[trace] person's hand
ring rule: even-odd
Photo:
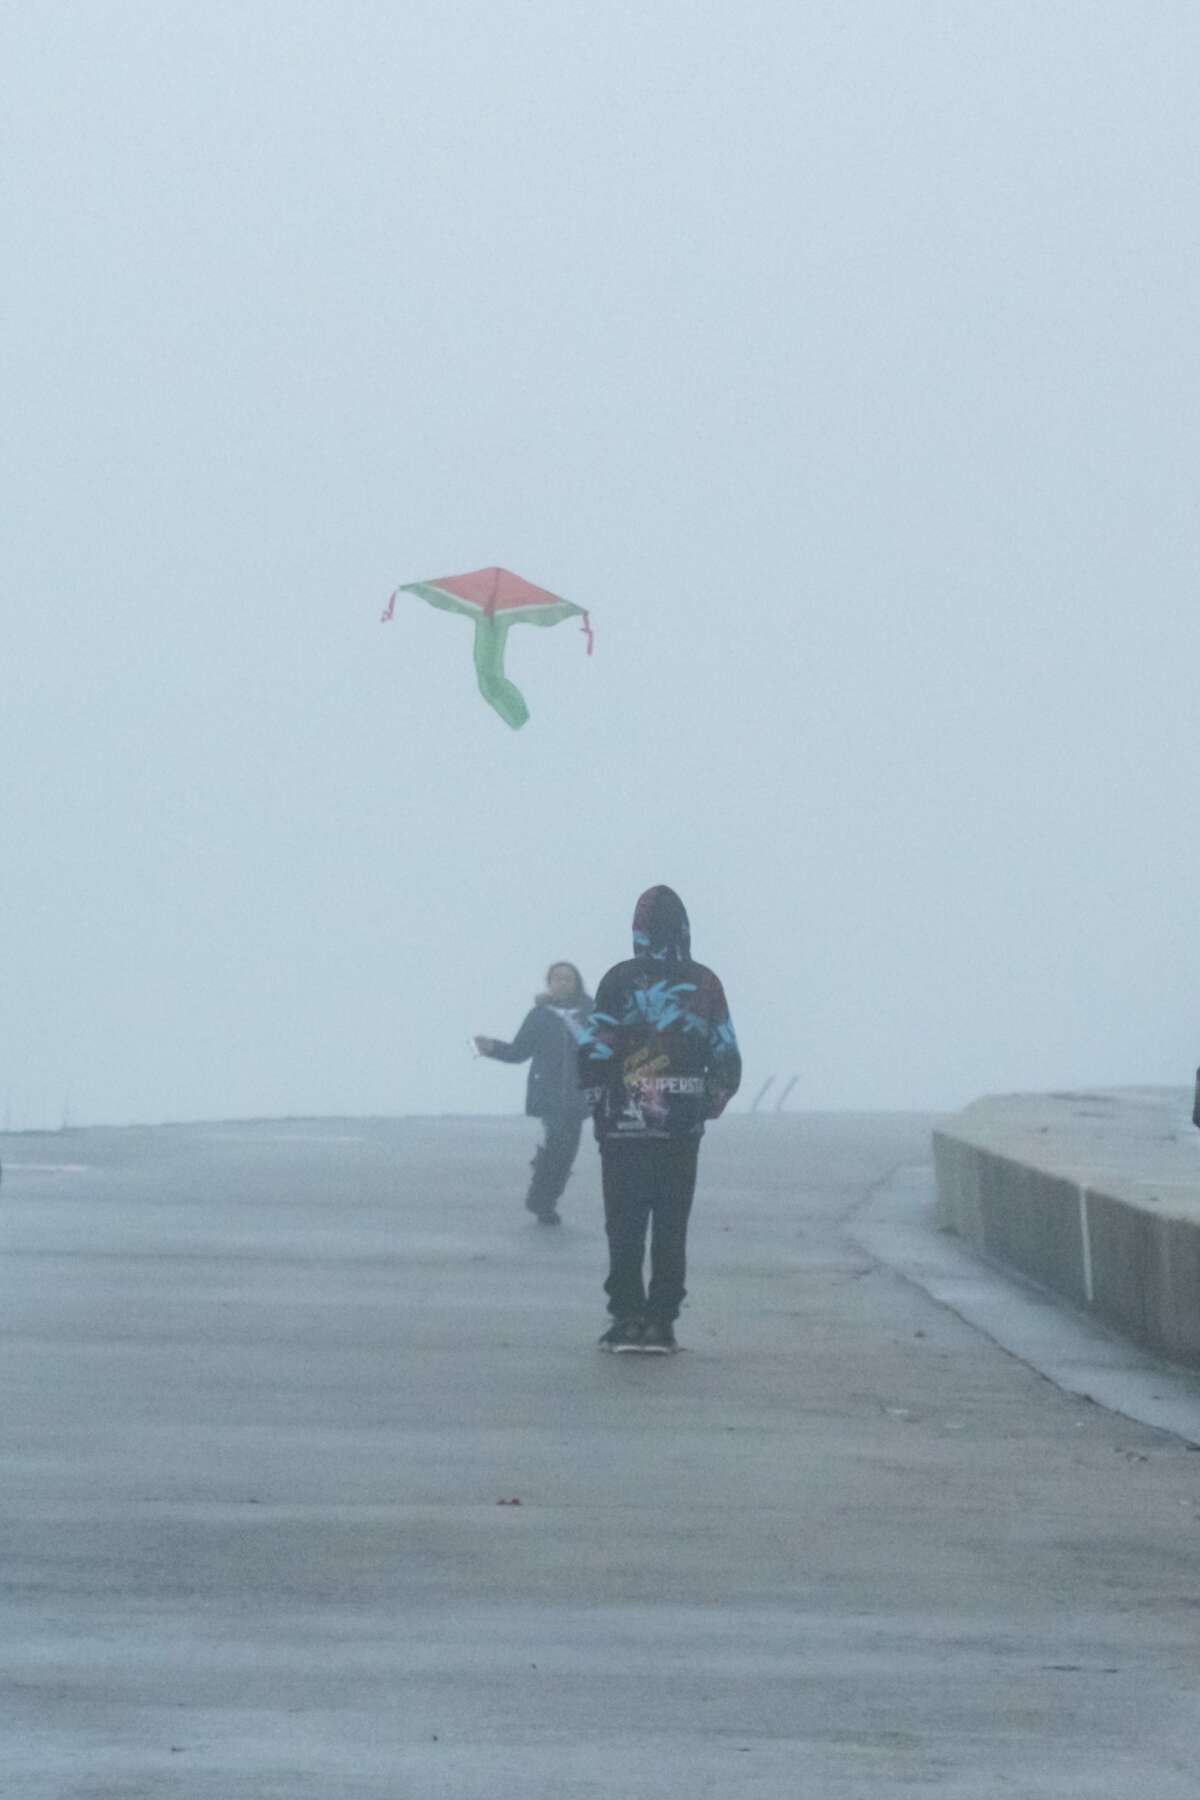
[[[495,1047],[495,1040],[489,1037],[476,1035],[473,1040],[478,1053],[483,1056],[491,1056]]]

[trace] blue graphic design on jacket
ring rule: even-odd
[[[580,1085],[588,1092],[599,1141],[698,1137],[708,1119],[717,1118],[740,1085],[741,1059],[722,984],[713,971],[691,959],[689,922],[682,902],[672,889],[658,885],[640,896],[634,918],[634,957],[611,968],[598,986],[594,1010],[578,1032]]]

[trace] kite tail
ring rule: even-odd
[[[394,614],[396,600],[399,589],[395,589],[391,595],[381,616],[381,622],[388,622],[393,618]]]
[[[474,658],[480,692],[485,699],[512,729],[520,729],[529,717],[528,709],[519,689],[505,677],[503,666],[508,627],[494,618],[483,617],[476,621],[474,643]]]
[[[581,628],[587,637],[587,654],[591,657],[594,647],[594,632],[591,626],[588,610],[582,609],[582,624]]]

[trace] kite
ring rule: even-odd
[[[393,618],[397,594],[410,592],[438,608],[467,616],[475,622],[474,658],[479,688],[484,698],[510,727],[518,730],[529,717],[528,709],[519,690],[504,675],[504,654],[509,627],[522,622],[550,627],[571,616],[581,617],[589,656],[593,649],[593,634],[587,610],[531,584],[503,568],[491,567],[464,574],[408,584],[395,589],[382,615],[383,623]]]

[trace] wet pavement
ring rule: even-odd
[[[3,1484],[0,1506],[0,1794],[24,1800],[441,1800],[555,1800],[931,1796],[1174,1800],[1200,1793],[1200,1460],[1182,1440],[1064,1393],[873,1254],[889,1186],[929,1163],[928,1119],[740,1116],[712,1129],[702,1155],[679,1357],[601,1356],[603,1244],[595,1153],[586,1145],[559,1231],[538,1229],[520,1207],[532,1135],[525,1120],[332,1121],[100,1131],[0,1138]]]

